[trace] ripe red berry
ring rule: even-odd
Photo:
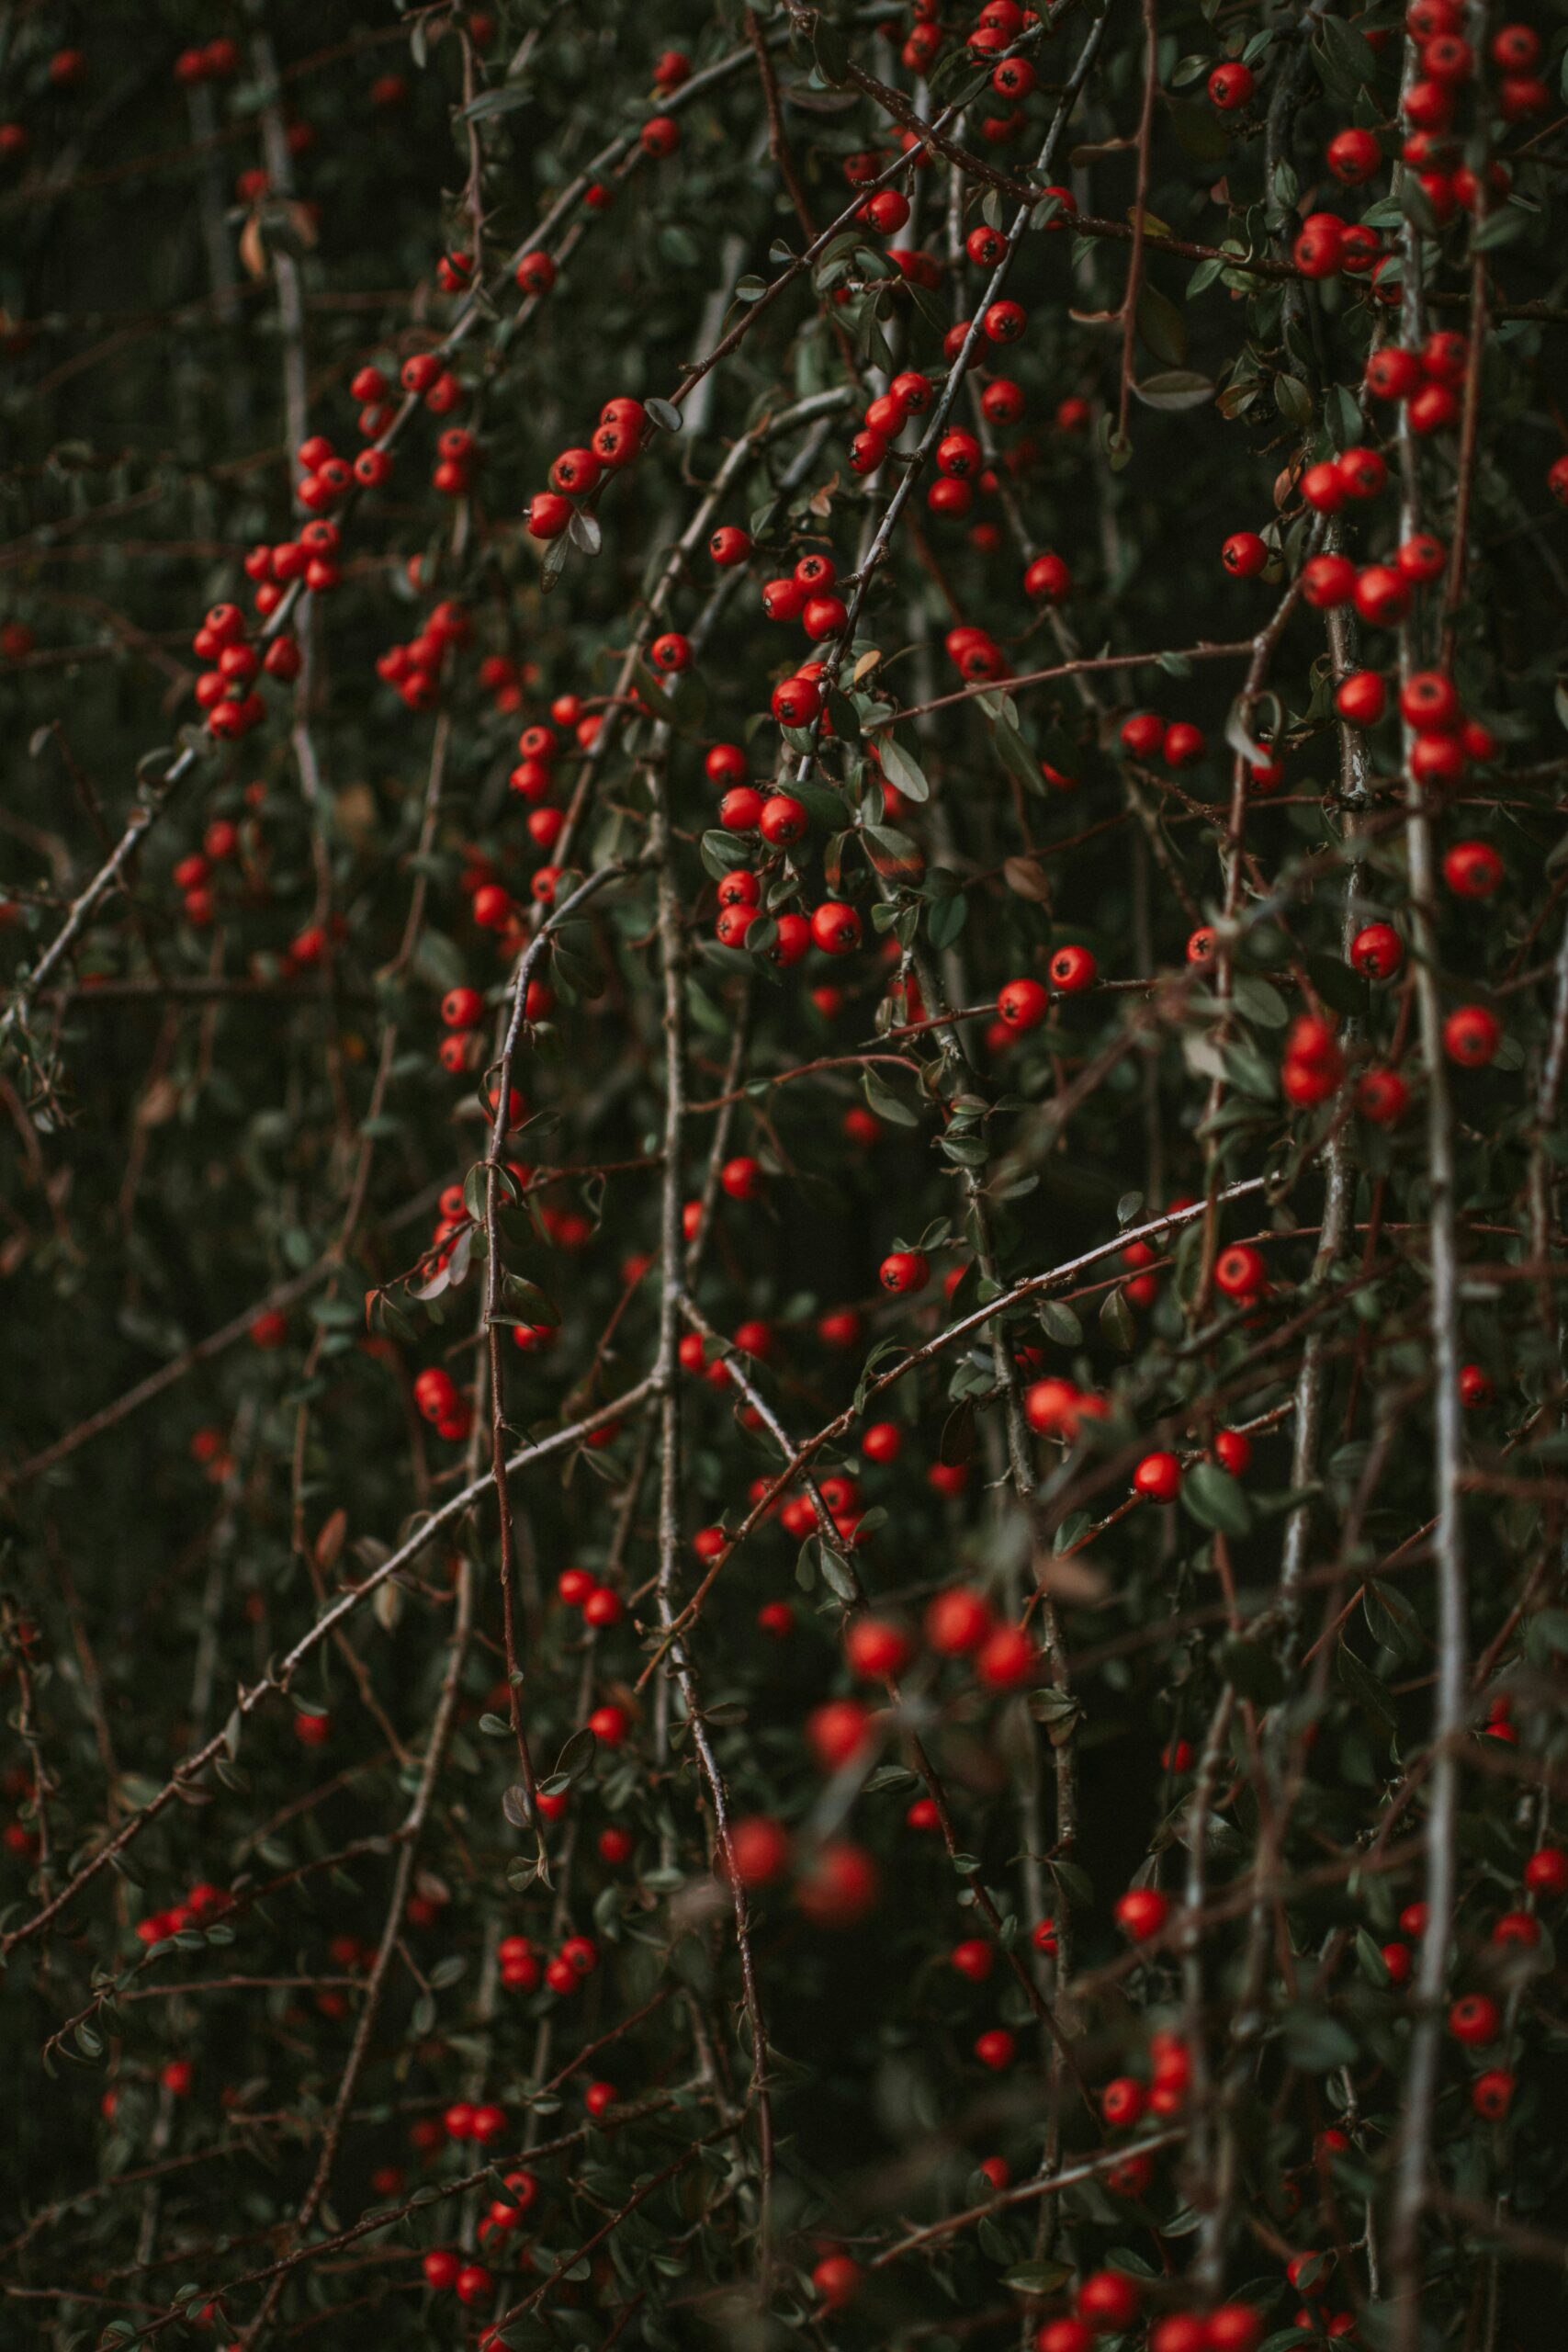
[[[1179,1459],[1173,1453],[1159,1451],[1145,1456],[1134,1471],[1133,1484],[1134,1493],[1141,1498],[1164,1504],[1174,1502],[1180,1492],[1182,1476]]]
[[[899,1250],[889,1254],[882,1262],[879,1271],[879,1282],[884,1289],[896,1295],[911,1295],[924,1288],[930,1278],[930,1265],[925,1256],[919,1251]]]
[[[1494,1059],[1503,1036],[1499,1022],[1486,1007],[1472,1005],[1461,1007],[1448,1016],[1443,1024],[1443,1046],[1449,1058],[1466,1069],[1485,1068]]]
[[[1167,729],[1165,721],[1154,714],[1138,713],[1123,722],[1120,730],[1120,740],[1122,750],[1130,758],[1148,761],[1162,751]]]
[[[1251,1464],[1253,1450],[1250,1439],[1243,1431],[1223,1429],[1216,1432],[1213,1442],[1213,1452],[1223,1467],[1232,1476],[1238,1478],[1244,1476]]]
[[[1100,2094],[1100,2112],[1105,2122],[1112,2129],[1123,2129],[1136,2123],[1145,2111],[1147,2102],[1147,2095],[1144,2086],[1134,2076],[1118,2076],[1110,2081]]]
[[[1010,1028],[1021,1031],[1036,1028],[1046,1017],[1049,1008],[1047,990],[1038,982],[1029,978],[1021,978],[1008,983],[999,992],[997,1001],[998,1016]]]
[[[817,2265],[812,2273],[813,2285],[823,2304],[830,2311],[840,2310],[856,2295],[863,2278],[859,2265],[847,2256],[839,2255],[827,2257]]]
[[[1238,61],[1224,63],[1214,68],[1208,76],[1207,88],[1212,103],[1221,111],[1236,110],[1249,103],[1256,87],[1255,77],[1248,67]]]
[[[1017,2052],[1014,2035],[1003,2029],[994,2029],[982,2033],[974,2043],[975,2054],[983,2064],[993,2071],[1004,2071],[1012,2064]]]
[[[1492,844],[1475,840],[1455,843],[1443,856],[1443,872],[1448,887],[1458,896],[1478,899],[1492,896],[1502,879],[1503,868],[1501,857]]]
[[[840,956],[850,953],[860,944],[862,933],[860,920],[854,909],[840,902],[829,900],[818,905],[809,919],[812,942],[829,955]]]
[[[853,1672],[867,1679],[890,1679],[902,1672],[914,1654],[914,1644],[905,1629],[890,1620],[864,1615],[852,1622],[845,1635],[846,1657]]]
[[[943,1656],[961,1656],[976,1650],[986,1639],[993,1623],[991,1609],[982,1594],[967,1587],[953,1587],[938,1594],[928,1606],[924,1623],[925,1638],[931,1648]]]
[[[1496,2003],[1487,1995],[1472,1994],[1461,1997],[1452,2005],[1449,2013],[1449,2029],[1454,2039],[1468,2048],[1481,2048],[1495,2041],[1501,2026],[1501,2014]]]
[[[1524,1883],[1530,1892],[1556,1897],[1568,1894],[1568,1849],[1551,1845],[1539,1848],[1528,1860],[1523,1873]]]
[[[1336,692],[1336,708],[1341,718],[1352,724],[1364,727],[1375,724],[1382,717],[1387,702],[1387,689],[1383,678],[1374,671],[1362,671],[1352,673],[1342,680]]]
[[[561,536],[570,523],[573,510],[568,498],[554,492],[540,492],[532,497],[527,514],[527,529],[531,537],[543,540],[552,540]]]
[[[1262,572],[1270,559],[1266,542],[1257,534],[1247,530],[1231,534],[1223,544],[1221,554],[1224,569],[1235,578],[1252,578]]]
[[[1210,2315],[1206,2324],[1204,2339],[1205,2352],[1257,2352],[1264,2338],[1265,2322],[1262,2315],[1249,2305],[1235,2303],[1221,2306]]]
[[[1340,131],[1328,142],[1326,159],[1330,172],[1344,186],[1359,186],[1373,176],[1381,166],[1382,159],[1381,147],[1374,134],[1365,130],[1349,128]]]
[[[987,1634],[976,1651],[976,1670],[977,1679],[989,1688],[1002,1690],[1018,1688],[1033,1678],[1040,1665],[1040,1654],[1025,1628],[1016,1625],[1001,1625]]]
[[[1404,941],[1392,924],[1377,922],[1364,927],[1351,942],[1348,960],[1355,970],[1369,979],[1384,980],[1398,973],[1404,960]]]
[[[1336,275],[1342,265],[1345,232],[1343,223],[1333,214],[1320,212],[1308,215],[1292,247],[1292,260],[1303,276],[1316,280]]]
[[[1059,603],[1069,594],[1073,586],[1071,571],[1060,557],[1049,552],[1037,558],[1029,565],[1024,577],[1024,591],[1032,602]]]
[[[1092,987],[1098,977],[1097,961],[1089,950],[1077,944],[1058,949],[1052,957],[1049,968],[1052,984],[1064,994],[1075,993]]]
[[[739,1883],[750,1891],[777,1883],[788,1867],[791,1855],[791,1839],[779,1822],[765,1816],[755,1816],[736,1821],[730,1827],[729,1841],[735,1873]]]
[[[1472,2086],[1471,2096],[1472,2107],[1476,2114],[1485,2120],[1499,2121],[1507,2114],[1516,2089],[1516,2079],[1512,2073],[1503,2069],[1490,2069],[1478,2075]]]
[[[1086,2320],[1071,2316],[1065,2316],[1044,2322],[1034,2337],[1035,2352],[1093,2352],[1095,2331]]]
[[[1117,1926],[1132,1941],[1144,1942],[1156,1936],[1164,1927],[1169,1912],[1168,1899],[1157,1889],[1150,1887],[1131,1888],[1118,1899],[1113,1909]]]
[[[1079,2288],[1077,2300],[1078,2315],[1095,2327],[1108,2332],[1125,2331],[1133,2326],[1138,2314],[1140,2293],[1136,2281],[1127,2274],[1108,2270],[1089,2274]]]
[[[1374,1068],[1366,1071],[1358,1081],[1356,1091],[1356,1108],[1375,1125],[1393,1125],[1402,1117],[1408,1103],[1408,1089],[1396,1071],[1384,1068]]]

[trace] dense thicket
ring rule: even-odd
[[[1568,1506],[1562,1231],[1568,997],[1562,12],[1435,1],[1108,0],[1052,7],[321,0],[11,0],[0,8],[0,1126],[4,1357],[4,2335],[12,2344],[838,2347],[1534,2352],[1560,2335],[1568,2218],[1562,1911]]]

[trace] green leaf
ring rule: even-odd
[[[1187,355],[1186,322],[1179,306],[1146,280],[1139,289],[1136,315],[1137,334],[1154,356],[1178,370],[1182,369]]]
[[[1332,66],[1355,87],[1374,83],[1377,72],[1377,56],[1362,34],[1343,17],[1324,14],[1316,18],[1317,36]]]
[[[920,804],[930,797],[930,786],[923,770],[914,757],[900,745],[890,730],[883,730],[875,737],[882,770],[888,783],[908,799]]]
[[[1353,2064],[1359,2054],[1357,2041],[1338,2020],[1325,2012],[1303,2006],[1287,2013],[1281,2037],[1284,2053],[1291,2064],[1306,2073],[1322,2074]]]
[[[871,863],[882,879],[897,886],[916,888],[923,877],[925,867],[924,855],[918,843],[901,831],[880,825],[865,825],[860,835]]]
[[[1348,1694],[1365,1713],[1393,1731],[1396,1719],[1393,1702],[1384,1686],[1343,1641],[1337,1653],[1336,1668],[1338,1680]]]
[[[1072,2266],[1059,2261],[1043,2260],[1020,2266],[1003,2275],[1001,2285],[1014,2291],[1030,2296],[1044,2296],[1055,2293],[1072,2275]]]
[[[1388,1968],[1377,1941],[1364,1927],[1358,1927],[1355,1939],[1358,1964],[1369,1982],[1381,1989],[1386,1989],[1392,1981]]]
[[[1247,1498],[1237,1481],[1217,1464],[1201,1460],[1190,1465],[1184,1474],[1180,1498],[1183,1507],[1201,1526],[1238,1538],[1249,1533],[1253,1521]]]
[[[1269,982],[1255,975],[1236,975],[1233,984],[1233,1000],[1239,1013],[1247,1020],[1268,1028],[1283,1028],[1290,1020],[1290,1009],[1278,989]]]
[[[990,720],[994,742],[1004,765],[1026,791],[1036,797],[1044,797],[1047,790],[1037,762],[1014,722],[998,707]]]
[[[702,835],[698,851],[705,868],[716,880],[722,880],[727,874],[750,865],[752,852],[736,835],[719,829],[710,829]]]
[[[1175,369],[1133,383],[1134,395],[1145,405],[1154,410],[1182,411],[1208,404],[1213,398],[1215,386],[1209,378],[1192,371]]]
[[[1472,250],[1492,251],[1511,243],[1523,236],[1529,223],[1529,217],[1521,208],[1509,206],[1491,214],[1472,231]]]
[[[891,1124],[911,1127],[919,1126],[919,1115],[876,1072],[868,1068],[863,1071],[862,1083],[868,1107],[880,1118]]]
[[[1099,1322],[1101,1332],[1109,1342],[1123,1353],[1131,1353],[1136,1345],[1136,1329],[1132,1313],[1122,1290],[1118,1287],[1108,1293],[1100,1311]]]
[[[814,56],[824,81],[838,85],[846,79],[851,62],[850,44],[847,32],[824,14],[818,13],[812,24],[811,34]]]
[[[458,111],[457,119],[461,123],[470,123],[495,119],[518,110],[534,102],[536,93],[531,86],[522,84],[513,84],[483,92]]]

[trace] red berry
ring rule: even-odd
[[[1228,62],[1214,68],[1208,76],[1207,88],[1212,102],[1220,111],[1237,110],[1250,102],[1256,87],[1255,78],[1250,69],[1239,62]]]
[[[1468,2048],[1484,2047],[1495,2039],[1501,2025],[1501,2014],[1496,2003],[1487,1995],[1471,1994],[1455,2002],[1449,2012],[1449,2029],[1453,2037]]]
[[[1444,1050],[1450,1058],[1465,1069],[1486,1068],[1495,1057],[1502,1037],[1501,1025],[1489,1009],[1475,1005],[1460,1007],[1443,1022]]]
[[[1568,1850],[1553,1846],[1543,1846],[1531,1854],[1525,1866],[1523,1879],[1526,1887],[1533,1893],[1559,1897],[1568,1893]]]
[[[1137,2316],[1141,2293],[1135,2281],[1126,2274],[1107,2270],[1090,2274],[1082,2283],[1077,2298],[1078,2315],[1093,2326],[1109,2332],[1124,2331],[1132,2327]]]
[[[1179,1458],[1170,1452],[1155,1452],[1144,1457],[1134,1471],[1133,1485],[1134,1494],[1144,1499],[1162,1503],[1174,1502],[1180,1491],[1182,1476]]]
[[[1038,982],[1029,978],[1021,978],[1008,983],[999,992],[997,1001],[997,1011],[999,1018],[1012,1029],[1022,1031],[1037,1027],[1046,1017],[1050,1006],[1046,989]]]
[[[1247,530],[1232,534],[1224,543],[1221,551],[1223,565],[1235,578],[1252,578],[1262,572],[1270,560],[1267,543],[1257,534]]]
[[[1118,1899],[1114,1907],[1114,1916],[1118,1926],[1132,1942],[1144,1942],[1156,1936],[1164,1927],[1169,1912],[1168,1898],[1154,1887],[1131,1888]]]

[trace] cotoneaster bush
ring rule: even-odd
[[[17,2345],[310,2345],[1205,2352],[1531,2352],[1560,2338],[1568,2199],[1564,2055],[1564,1126],[1565,29],[1560,7],[1165,0],[936,6],[19,0],[0,13],[0,599],[4,1458],[5,2335]]]

